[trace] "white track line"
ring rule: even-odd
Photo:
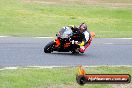
[[[52,37],[26,37],[28,38],[54,38]],[[0,36],[0,38],[9,37],[13,37],[16,38],[13,36]],[[23,37],[19,37],[18,35],[18,38],[23,38]],[[17,36],[16,35],[16,37],[17,37]],[[24,38],[25,38],[25,37],[24,37]]]
[[[102,44],[111,45],[115,43],[113,43],[104,43]]]
[[[132,38],[107,38],[110,39],[125,39],[123,40],[128,39],[132,39]],[[105,38],[104,37],[104,39],[105,39]]]
[[[34,38],[54,38],[52,37],[31,37]]]
[[[10,37],[8,36],[0,36],[0,38],[6,37]]]
[[[125,39],[123,40],[128,39],[132,39],[132,38],[105,38],[108,39]],[[39,37],[31,37],[32,38],[55,38],[53,37],[41,37],[37,36]],[[13,36],[0,36],[1,37],[15,37]],[[99,39],[98,37],[97,39]],[[105,39],[104,37],[103,39]],[[16,37],[17,37],[17,36],[16,35]],[[19,36],[18,35],[18,37],[19,37]],[[20,36],[20,38],[21,38],[21,37]],[[30,38],[30,37],[29,37],[29,38]]]
[[[56,68],[71,68],[80,67],[78,66],[31,66],[21,67],[17,66],[19,67],[6,67],[0,68],[0,70],[8,70],[6,69],[11,70],[13,70],[21,68],[25,69],[36,68],[40,69],[51,68],[49,69]],[[99,65],[95,66],[81,66],[84,67],[88,68],[93,67],[103,67],[101,66],[105,67],[103,66],[110,67],[132,67],[132,65]]]

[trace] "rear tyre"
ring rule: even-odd
[[[55,43],[56,42],[52,41],[50,42],[44,47],[44,51],[45,53],[49,53],[53,52]]]
[[[72,54],[79,54],[79,51],[74,50],[70,52],[72,52]]]

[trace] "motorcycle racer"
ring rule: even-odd
[[[89,32],[87,29],[87,25],[85,23],[81,23],[79,27],[73,26],[66,26],[60,29],[60,31],[55,35],[57,36],[55,40],[48,43],[44,48],[44,52],[46,53],[50,53],[54,51],[63,52],[70,52],[74,54],[84,53],[86,49],[90,44],[92,40],[93,37],[94,39],[95,33],[93,32]]]
[[[73,31],[74,32],[81,34],[82,41],[77,44],[80,46],[79,52],[80,50],[81,54],[82,52],[83,54],[86,49],[90,44],[92,40],[91,35],[88,29],[86,24],[85,23],[81,23],[79,27],[78,28],[75,26],[69,26]]]

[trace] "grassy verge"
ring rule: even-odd
[[[57,0],[53,1],[57,3],[54,4],[44,3],[43,2],[43,0],[35,0],[41,2],[43,3],[40,3],[36,3],[32,2],[34,0],[30,0],[31,2],[28,2],[28,3],[23,0],[0,0],[0,35],[22,36],[52,36],[54,37],[55,35],[62,26],[70,25],[73,24],[78,25],[82,22],[86,22],[89,26],[90,30],[95,32],[96,33],[96,37],[123,37],[132,37],[132,15],[132,8],[130,7],[121,7],[117,8],[112,6],[108,6],[103,2],[105,4],[96,5],[95,6],[93,2],[93,5],[85,4],[78,4],[82,2],[78,0],[80,2],[75,2],[75,0],[73,0],[71,4],[69,4],[70,2],[67,4],[58,4]],[[118,0],[118,2],[123,2],[122,0]],[[130,5],[132,2],[128,0]],[[113,2],[109,2],[113,4],[115,3]],[[99,1],[104,1],[102,0],[96,0]]]
[[[124,84],[126,85],[120,84],[92,84],[81,86],[76,83],[75,77],[77,72],[77,68],[52,68],[54,69],[47,68],[43,69],[33,68],[24,69],[22,68],[18,68],[20,69],[12,70],[0,70],[0,88],[131,88],[132,86],[132,84]],[[103,66],[101,67],[92,67],[86,68],[87,73],[91,73],[96,74],[100,73],[103,74],[128,74],[132,75],[132,67],[123,67],[125,66],[119,67],[111,67]]]

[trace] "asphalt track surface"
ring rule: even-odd
[[[66,53],[54,52],[50,54],[47,54],[43,52],[43,49],[45,45],[49,42],[53,40],[54,39],[40,38],[30,38],[12,37],[1,37],[0,40],[0,67],[17,66],[23,66],[21,67],[30,66],[75,66],[82,65],[86,66],[109,65],[132,65],[132,39],[122,39],[114,38],[116,39],[100,38],[96,38],[92,41],[91,45],[86,51],[84,54],[74,55],[70,53]]]

